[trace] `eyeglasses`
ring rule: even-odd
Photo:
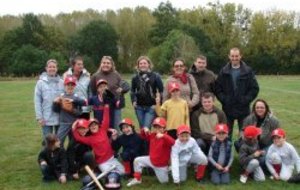
[[[182,65],[174,65],[174,68],[184,68],[186,66]]]

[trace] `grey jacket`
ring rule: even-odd
[[[37,120],[43,119],[45,121],[45,125],[58,125],[59,123],[59,115],[52,110],[52,106],[54,99],[62,93],[63,93],[64,89],[63,81],[60,77],[60,76],[53,77],[49,77],[46,72],[45,72],[40,75],[40,76],[38,81],[35,87],[34,98],[34,102],[36,117]]]

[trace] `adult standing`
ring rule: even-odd
[[[199,90],[198,90],[196,82],[194,78],[191,74],[187,73],[186,70],[185,61],[182,59],[177,59],[173,62],[172,67],[172,74],[167,79],[163,94],[163,101],[166,101],[170,96],[169,92],[168,91],[168,87],[169,83],[177,82],[180,86],[180,88],[181,98],[182,98],[187,101],[190,112],[199,102]]]
[[[90,96],[89,92],[90,74],[84,67],[84,62],[82,57],[80,56],[75,56],[71,61],[71,67],[64,73],[63,78],[64,78],[68,76],[72,76],[77,79],[75,90],[74,92],[80,97],[84,99],[88,100],[89,96]],[[82,106],[82,113],[80,117],[81,118],[89,119],[90,115],[90,110],[88,106]]]
[[[213,72],[213,71],[207,69],[207,59],[205,56],[201,55],[198,55],[194,63],[190,69],[189,72],[194,77],[195,81],[196,81],[200,96],[200,101],[198,105],[196,106],[195,106],[194,110],[199,108],[200,106],[201,108],[201,98],[203,94],[203,93],[208,92],[214,93],[214,88],[215,84],[216,76]]]
[[[63,93],[64,89],[63,81],[57,73],[58,69],[58,63],[55,59],[51,59],[47,61],[45,69],[46,71],[41,74],[37,83],[35,87],[34,98],[34,103],[35,109],[36,119],[41,127],[42,127],[42,131],[43,139],[50,133],[56,133],[58,129],[59,125],[59,115],[52,110],[53,100],[62,93]]]
[[[140,56],[136,63],[136,67],[137,73],[133,77],[131,83],[131,100],[137,116],[139,124],[141,128],[145,127],[150,128],[153,120],[155,118],[156,114],[155,115],[156,96],[160,96],[160,100],[163,92],[163,83],[161,77],[156,73],[152,71],[153,65],[149,57],[145,56]]]
[[[250,111],[250,104],[256,97],[259,91],[259,87],[254,73],[250,67],[246,63],[241,60],[242,56],[240,50],[237,48],[232,48],[229,54],[229,58],[230,62],[225,65],[221,70],[218,76],[216,81],[215,92],[217,97],[221,103],[223,110],[226,114],[228,123],[229,131],[229,135],[230,139],[232,138],[233,126],[235,120],[238,120],[239,132],[242,128],[242,123],[245,117],[249,115]]]
[[[114,110],[113,126],[115,129],[119,129],[118,126],[121,120],[121,109],[126,106],[125,105],[125,101],[124,94],[128,92],[130,90],[130,86],[129,85],[126,81],[121,78],[120,74],[116,71],[115,64],[111,56],[103,56],[100,63],[98,71],[92,75],[90,83],[90,87],[93,95],[97,95],[97,82],[101,79],[105,79],[108,83],[108,90],[110,90],[116,98],[120,100],[118,107],[115,107]]]

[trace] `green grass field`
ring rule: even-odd
[[[42,183],[40,173],[37,162],[37,155],[41,147],[41,133],[40,128],[35,121],[33,101],[33,92],[36,81],[32,80],[18,80],[14,81],[4,81],[0,82],[0,175],[0,189],[6,190],[17,189],[47,189],[51,190],[62,189],[79,189],[81,184],[78,182],[69,182],[65,185],[61,185],[56,182],[46,184]],[[299,109],[300,105],[300,77],[278,76],[280,77],[270,76],[258,77],[260,88],[259,97],[266,99],[275,115],[279,118],[281,125],[287,132],[288,141],[295,145],[300,152],[300,113]],[[231,179],[232,181],[230,185],[220,186],[215,186],[210,183],[198,185],[193,179],[192,172],[190,174],[190,179],[179,188],[170,183],[162,185],[158,183],[155,177],[144,176],[143,180],[143,184],[130,189],[156,189],[160,190],[183,189],[189,190],[196,189],[218,189],[222,190],[229,189],[273,189],[300,189],[299,185],[288,184],[283,182],[276,182],[269,180],[265,182],[261,183],[250,181],[244,186],[238,181],[239,177],[239,171],[236,157],[233,165]],[[136,119],[129,101],[122,115],[124,116]],[[127,95],[127,101],[129,100]]]

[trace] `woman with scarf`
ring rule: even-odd
[[[193,107],[197,105],[199,102],[199,91],[196,82],[194,78],[191,74],[187,73],[185,62],[183,59],[177,59],[173,62],[172,67],[172,73],[167,79],[163,94],[163,101],[165,101],[169,98],[170,94],[168,92],[167,88],[169,83],[175,82],[179,83],[180,87],[181,98],[185,99],[187,101],[190,112],[192,111]]]

